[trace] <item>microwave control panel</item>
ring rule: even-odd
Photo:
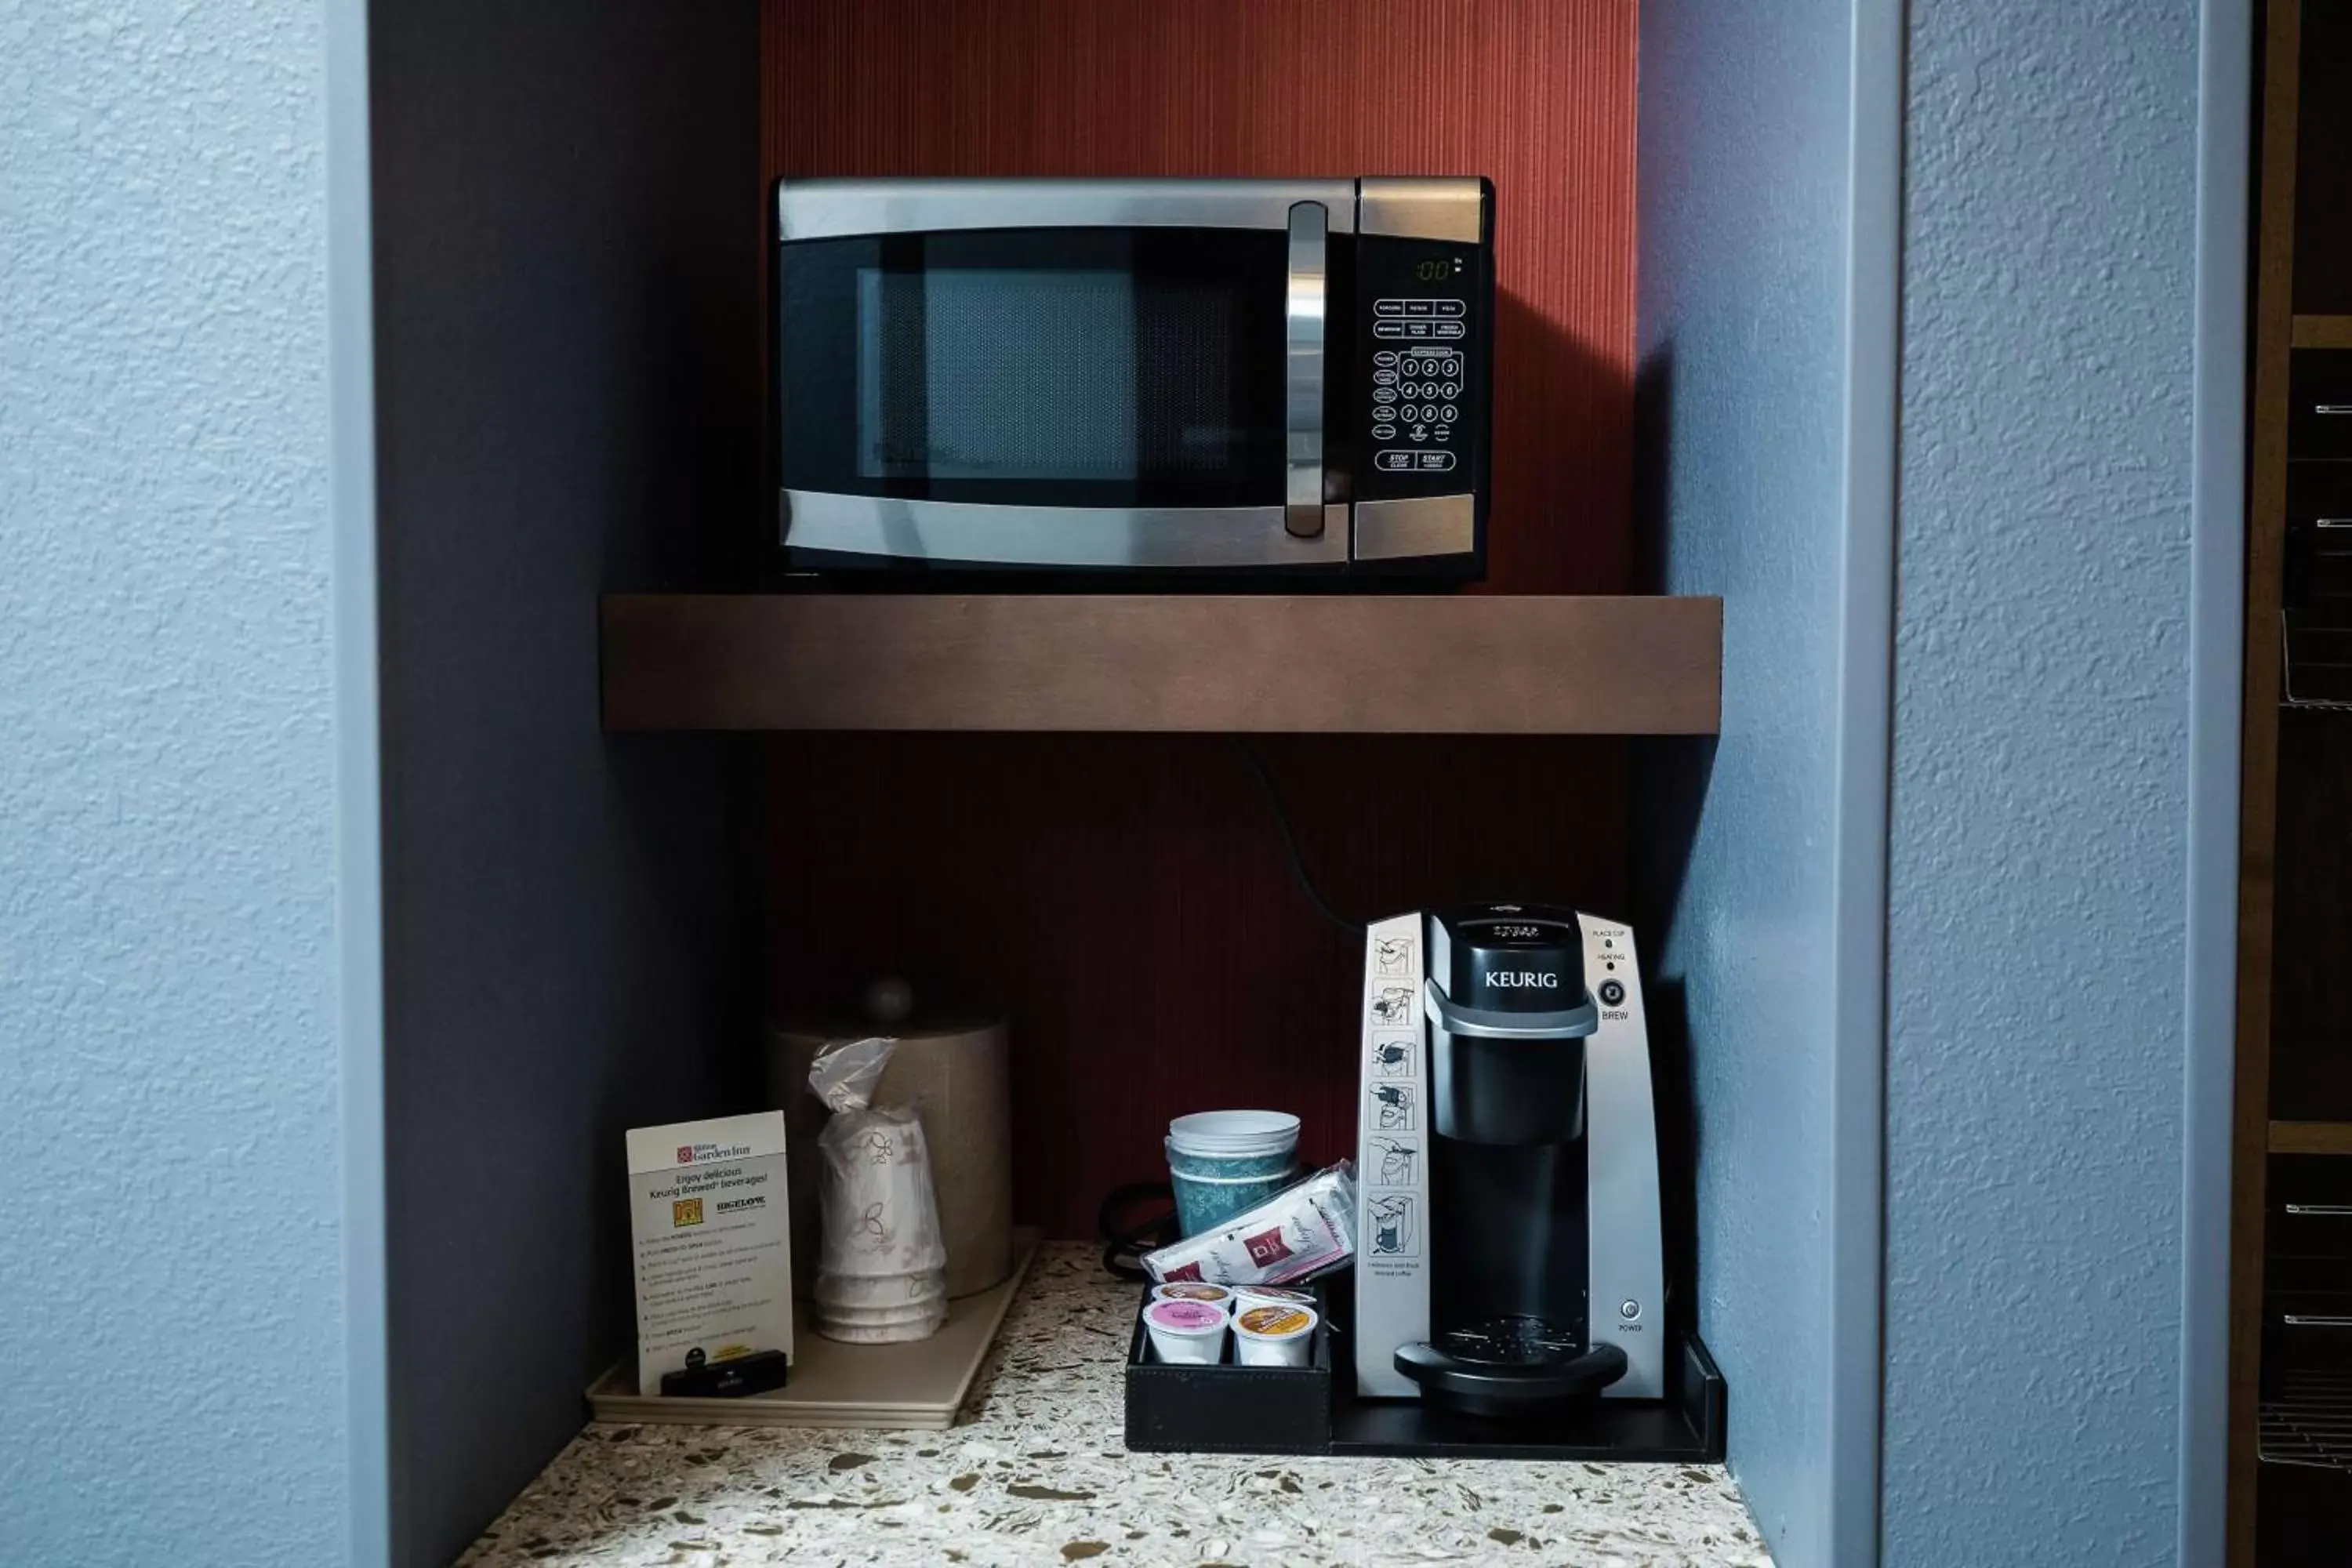
[[[1461,493],[1475,489],[1475,466],[1484,460],[1487,338],[1484,252],[1478,247],[1446,242],[1367,237],[1360,247],[1357,283],[1360,310],[1360,363],[1366,367],[1356,493],[1364,500]]]

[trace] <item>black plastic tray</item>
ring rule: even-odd
[[[1600,1398],[1538,1421],[1508,1421],[1457,1415],[1412,1400],[1360,1399],[1354,1395],[1352,1374],[1336,1381],[1331,1452],[1338,1454],[1643,1462],[1717,1463],[1724,1458],[1726,1383],[1699,1339],[1685,1334],[1670,1342],[1668,1396],[1659,1401]]]
[[[1727,1391],[1724,1378],[1696,1334],[1675,1334],[1671,1342],[1667,1397],[1659,1401],[1598,1400],[1537,1421],[1507,1421],[1457,1415],[1408,1400],[1359,1398],[1346,1340],[1353,1306],[1343,1279],[1337,1288],[1316,1287],[1320,1315],[1308,1366],[1300,1369],[1171,1365],[1155,1359],[1138,1308],[1126,1373],[1126,1442],[1130,1450],[1709,1463],[1724,1458]]]
[[[1125,1430],[1127,1447],[1132,1450],[1326,1455],[1332,1450],[1332,1339],[1328,1296],[1317,1289],[1318,1317],[1307,1367],[1243,1367],[1233,1362],[1233,1336],[1227,1335],[1224,1363],[1215,1366],[1166,1363],[1157,1359],[1142,1321],[1142,1306],[1150,1300],[1148,1288],[1137,1308],[1126,1374]]]

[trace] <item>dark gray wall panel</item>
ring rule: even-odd
[[[750,1061],[755,816],[741,811],[757,762],[746,743],[696,737],[605,738],[598,728],[594,601],[605,587],[713,586],[736,568],[725,542],[750,536],[759,494],[757,10],[749,0],[677,5],[415,1],[376,8],[371,34],[375,197],[387,980],[386,1077],[395,1562],[446,1563],[580,1426],[582,1388],[631,1336],[620,1156],[623,1128],[731,1108],[730,1065]]]

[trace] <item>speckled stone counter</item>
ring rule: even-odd
[[[1137,1293],[1103,1275],[1087,1247],[1053,1245],[1040,1256],[958,1426],[943,1433],[591,1425],[460,1560],[465,1568],[546,1563],[642,1564],[1196,1564],[1553,1563],[1586,1568],[1769,1567],[1769,1558],[1727,1473],[1720,1467],[1131,1454],[1122,1447],[1122,1368]]]

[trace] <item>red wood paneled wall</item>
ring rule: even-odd
[[[1631,0],[767,0],[762,61],[766,174],[1486,174],[1497,184],[1499,310],[1489,592],[1610,593],[1628,586],[1634,271],[1635,6]],[[783,1010],[839,997],[877,971],[907,973],[921,991],[992,998],[1014,1014],[1020,1207],[1059,1235],[1087,1235],[1102,1190],[1160,1170],[1158,1139],[1170,1114],[1223,1105],[1275,1104],[1307,1117],[1310,1154],[1331,1158],[1353,1141],[1352,1005],[1360,956],[1297,896],[1255,786],[1225,742],[1203,737],[823,737],[782,738],[772,748],[772,998]],[[1262,742],[1327,895],[1354,917],[1477,896],[1557,898],[1622,911],[1625,764],[1620,742],[1293,738]]]

